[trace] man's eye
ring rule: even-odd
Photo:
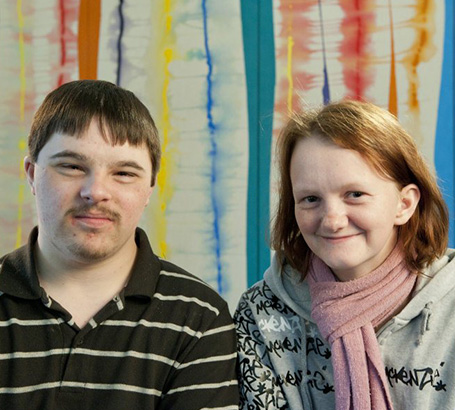
[[[116,175],[121,177],[128,178],[133,178],[137,175],[131,172],[125,171],[120,171],[116,173]]]
[[[79,165],[66,163],[62,163],[62,164],[57,165],[61,168],[66,171],[82,171],[82,169]]]

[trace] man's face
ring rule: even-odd
[[[59,134],[54,134],[40,152],[36,164],[26,157],[25,167],[29,183],[36,198],[39,226],[38,245],[45,254],[82,263],[89,263],[107,259],[117,253],[135,251],[134,233],[144,208],[147,204],[152,191],[150,184],[152,171],[151,159],[146,146],[135,147],[128,144],[113,146],[103,139],[96,121],[92,121],[90,127],[80,138]]]

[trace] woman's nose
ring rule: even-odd
[[[322,219],[321,224],[323,229],[330,232],[336,232],[343,228],[347,226],[348,218],[344,206],[341,204],[327,204],[323,211]]]

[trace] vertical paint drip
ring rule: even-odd
[[[390,72],[389,93],[388,110],[397,117],[398,115],[398,98],[397,94],[396,73],[395,43],[394,42],[394,27],[392,7],[391,0],[388,0],[389,15],[390,27],[390,37],[391,59]]]
[[[50,75],[58,72],[55,85],[58,87],[67,82],[73,79],[73,73],[75,69],[77,70],[78,59],[77,56],[77,25],[79,10],[79,0],[59,0],[55,8],[56,22],[54,29],[46,36],[49,43],[54,45],[59,48],[59,64],[58,69],[50,68]]]
[[[17,11],[18,33],[20,64],[20,95],[19,100],[20,122],[21,134],[24,135],[25,109],[26,84],[25,61],[25,52],[24,29],[24,19],[22,11],[22,1],[18,0],[16,5]],[[20,181],[19,185],[18,198],[17,222],[16,235],[16,248],[22,245],[22,225],[24,201],[25,175],[21,160],[19,175]],[[21,152],[20,158],[22,158],[27,145],[24,137],[21,138],[17,146]]]
[[[345,15],[341,24],[341,31],[343,35],[343,39],[340,48],[340,61],[343,65],[343,76],[345,85],[348,91],[347,96],[354,99],[361,99],[365,96],[367,88],[373,83],[373,72],[371,71],[370,64],[371,59],[369,49],[372,33],[376,28],[374,24],[375,13],[374,15],[375,3],[373,0],[340,0],[340,5],[343,10]]]
[[[66,0],[60,0],[59,3],[60,25],[60,64],[62,69],[65,67],[67,55],[66,48],[66,40],[65,42],[66,34],[65,14],[64,1]],[[59,75],[57,85],[59,88],[64,82],[64,75],[62,71]]]
[[[118,10],[119,22],[119,35],[117,41],[117,61],[116,84],[120,86],[121,80],[122,55],[122,40],[124,32],[124,23],[123,6],[124,2],[125,1],[121,0],[119,2]]]
[[[206,77],[207,85],[207,103],[206,107],[207,111],[207,124],[209,129],[211,149],[210,153],[211,157],[211,174],[210,178],[211,188],[211,200],[213,215],[213,230],[215,246],[215,250],[217,274],[217,291],[221,293],[223,292],[222,283],[222,272],[220,234],[219,207],[216,191],[217,177],[217,161],[218,151],[217,144],[215,139],[216,135],[216,127],[213,120],[212,109],[213,105],[212,86],[212,69],[213,69],[208,33],[208,24],[206,0],[202,0],[203,23],[204,35],[204,42],[206,57],[206,62],[208,70]]]
[[[20,107],[20,120],[23,126],[25,118],[25,95],[26,87],[25,64],[25,52],[24,29],[24,19],[22,11],[22,0],[17,0],[17,12],[18,32],[18,36],[20,63],[20,97],[19,101]]]
[[[78,42],[79,62],[79,79],[97,79],[97,68],[98,54],[99,38],[101,11],[101,0],[81,0],[80,4],[79,17]]]
[[[281,21],[275,33],[275,42],[276,74],[277,72],[274,111],[282,114],[294,110],[299,101],[299,95],[303,95],[303,91],[310,90],[313,86],[315,75],[307,71],[305,65],[311,59],[314,54],[312,47],[314,35],[314,25],[311,19],[312,9],[317,6],[318,0],[297,1],[293,0],[275,0],[276,5],[274,13],[278,14],[277,21]],[[279,121],[275,121],[273,134],[277,136],[281,127]]]
[[[287,58],[286,75],[288,84],[287,95],[287,107],[289,114],[293,109],[294,81],[293,76],[292,61],[294,44],[293,33],[293,15],[294,17],[293,8],[293,4],[289,2],[288,6],[289,12],[289,18],[287,24]]]
[[[288,36],[288,41],[287,64],[287,76],[288,84],[287,101],[288,111],[292,113],[293,107],[293,94],[294,90],[292,66],[292,55],[293,51],[294,41],[292,36]]]
[[[322,88],[323,102],[324,104],[328,104],[330,101],[330,92],[328,74],[328,70],[326,50],[325,42],[324,23],[321,0],[319,0],[318,3],[320,21],[321,33],[322,50],[323,58],[323,90]]]
[[[163,86],[161,95],[162,103],[162,115],[161,119],[162,133],[162,154],[160,171],[157,177],[157,184],[159,193],[158,197],[159,205],[159,212],[161,212],[161,217],[158,219],[156,229],[159,242],[159,253],[161,257],[168,258],[167,232],[166,211],[168,202],[170,202],[173,193],[170,181],[170,172],[171,158],[169,153],[171,125],[170,116],[170,110],[168,96],[168,92],[171,79],[171,75],[169,67],[173,60],[174,53],[172,47],[168,46],[163,49],[164,65],[164,71]],[[170,38],[172,30],[171,0],[166,0],[164,6],[164,14],[165,28],[164,39]]]
[[[169,143],[170,121],[168,95],[168,91],[170,80],[169,64],[171,63],[173,56],[173,50],[167,47],[164,51],[165,64],[163,90],[162,91],[162,103],[163,115],[162,122],[163,126],[162,139],[162,154],[160,171],[157,177],[157,182],[160,195],[160,207],[163,217],[159,224],[158,233],[160,250],[160,254],[163,258],[167,258],[166,225],[165,214],[167,205],[166,196],[166,192],[168,181],[168,165],[169,161],[168,152]]]
[[[436,49],[433,39],[435,29],[434,24],[435,3],[434,0],[417,0],[415,6],[415,16],[410,22],[411,27],[415,29],[415,39],[408,52],[403,59],[403,63],[406,69],[409,82],[408,101],[408,105],[411,112],[420,113],[420,106],[418,92],[420,81],[418,73],[418,66],[423,62],[429,61],[435,55]]]

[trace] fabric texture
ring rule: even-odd
[[[407,269],[401,245],[397,244],[384,263],[370,274],[352,281],[340,282],[325,263],[317,257],[313,257],[308,276],[308,280],[312,302],[312,315],[322,335],[331,345],[336,401],[336,409],[341,410],[370,410],[392,410],[393,406],[390,398],[384,366],[375,333],[374,328],[381,323],[408,299],[418,276]]]
[[[274,257],[262,280],[251,287],[241,297],[234,317],[237,332],[239,356],[240,410],[256,409],[335,410],[335,393],[331,346],[321,333],[311,314],[311,299],[308,280],[302,280],[300,273]],[[410,300],[404,308],[376,330],[375,336],[378,342],[390,395],[395,410],[455,410],[455,321],[451,319],[455,310],[455,250],[448,249],[446,254],[432,264],[418,277]]]
[[[34,264],[33,251],[37,236],[36,228],[30,236],[29,244],[7,255],[0,260],[0,409],[57,410],[101,409],[117,410],[170,409],[195,410],[205,408],[238,409],[238,390],[236,374],[236,345],[234,327],[226,302],[204,282],[180,268],[154,255],[144,231],[136,230],[137,257],[128,285],[102,309],[81,329],[76,326],[70,314],[46,293],[39,285]]]

